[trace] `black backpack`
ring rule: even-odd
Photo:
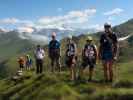
[[[68,57],[68,52],[73,52],[74,54],[76,50],[75,45],[75,43],[70,43],[72,44],[67,44],[67,49],[66,54]],[[72,49],[73,49],[73,50],[72,51]]]

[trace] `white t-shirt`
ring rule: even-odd
[[[43,49],[39,49],[41,50],[36,50],[35,53],[36,59],[43,59],[44,58],[44,54],[45,54]]]

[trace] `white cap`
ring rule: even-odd
[[[68,39],[72,39],[72,35],[68,35]]]
[[[92,41],[93,39],[90,35],[89,37],[88,35],[87,40]]]

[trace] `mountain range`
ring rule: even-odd
[[[34,31],[31,33],[22,32],[18,32],[18,30],[8,31],[9,32],[2,30],[4,29],[0,29],[0,48],[1,46],[0,53],[0,58],[13,56],[15,54],[19,54],[17,53],[23,52],[29,48],[31,48],[36,45],[39,44],[45,45],[46,44],[49,42],[50,38],[52,32],[56,32],[57,34],[57,38],[60,40],[64,38],[69,34],[73,35],[78,36],[85,34],[88,34],[95,33],[95,35],[99,36],[101,32],[95,32],[98,30],[90,29],[79,29],[75,30],[71,29],[60,29],[54,28],[52,29],[46,28],[38,30],[34,28]],[[125,37],[129,35],[132,35],[133,29],[133,19],[131,19],[126,22],[121,24],[114,27],[113,26],[113,31],[117,34],[119,38],[121,37]],[[130,38],[130,42],[132,41]]]

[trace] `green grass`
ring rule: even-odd
[[[118,64],[117,69],[117,73],[116,80],[111,84],[112,83],[109,84],[100,82],[101,79],[102,81],[103,73],[102,68],[99,64],[97,67],[95,71],[94,79],[98,81],[94,82],[89,82],[91,83],[86,82],[74,81],[76,82],[69,81],[69,75],[68,70],[63,71],[61,74],[57,73],[53,74],[45,71],[45,73],[41,75],[36,75],[34,71],[25,71],[24,73],[23,80],[15,84],[10,78],[6,79],[0,81],[0,97],[5,100],[5,99],[18,100],[30,100],[32,97],[32,100],[89,100],[132,100],[133,98],[133,83],[132,74],[133,76],[132,70],[132,66],[133,62],[128,62],[130,63],[122,63]],[[88,73],[86,68],[86,74],[84,75],[85,79],[87,79]]]

